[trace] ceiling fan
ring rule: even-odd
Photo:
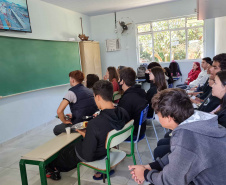
[[[116,11],[115,13],[115,33],[118,33],[122,35],[126,35],[130,33],[133,28],[134,23],[133,23],[132,19],[131,19],[128,17],[122,17],[118,22],[116,19]]]

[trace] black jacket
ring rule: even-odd
[[[154,110],[153,110],[151,101],[154,95],[157,94],[157,87],[153,84],[149,90],[148,89],[146,98],[148,102],[149,106],[148,115],[148,117],[153,117]]]
[[[215,114],[218,115],[218,123],[223,126],[226,127],[226,109],[223,109],[219,111]]]
[[[211,88],[208,83],[209,78],[208,78],[204,85],[200,87],[199,86],[197,90],[199,91],[203,91],[204,92],[196,96],[203,100],[207,97],[212,90],[212,86]]]
[[[124,126],[130,119],[128,114],[127,111],[120,107],[116,107],[115,109],[106,109],[100,112],[100,114],[95,118],[89,121],[87,126],[85,138],[84,137],[83,141],[77,143],[75,149],[76,154],[78,158],[82,161],[86,161],[88,162],[101,159],[105,157],[107,155],[105,145],[106,138],[108,133],[109,132],[114,129],[119,130],[123,128]]]
[[[206,98],[203,103],[199,106],[198,110],[206,112],[208,112],[208,113],[212,111],[218,107],[221,103],[221,100],[218,98],[214,96],[212,96],[212,90],[210,93]]]
[[[118,104],[118,106],[119,106],[123,108],[129,113],[130,119],[134,119],[134,135],[136,136],[138,131],[140,115],[142,110],[146,107],[148,103],[146,99],[146,92],[142,89],[141,88],[136,86],[133,86],[131,87],[125,91]],[[146,127],[146,122],[142,124],[141,128],[140,135],[142,135],[145,133]]]

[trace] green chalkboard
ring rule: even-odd
[[[5,96],[19,93],[38,89],[60,85],[69,83],[69,79],[68,75],[70,71],[77,70],[81,70],[80,61],[79,48],[79,44],[76,42],[54,41],[27,39],[8,37],[4,37],[0,36],[0,96]]]

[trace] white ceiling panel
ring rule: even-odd
[[[41,0],[43,1],[71,10],[77,12],[87,15],[91,16],[109,13],[126,10],[136,8],[148,6],[157,4],[170,2],[175,1],[180,1],[178,0]]]

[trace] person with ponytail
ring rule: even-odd
[[[223,126],[226,127],[226,70],[224,70],[219,72],[218,72],[215,77],[214,83],[212,87],[212,95],[217,97],[217,98],[221,99],[221,105],[220,105],[211,113],[216,113],[214,114],[218,115],[218,123]]]

